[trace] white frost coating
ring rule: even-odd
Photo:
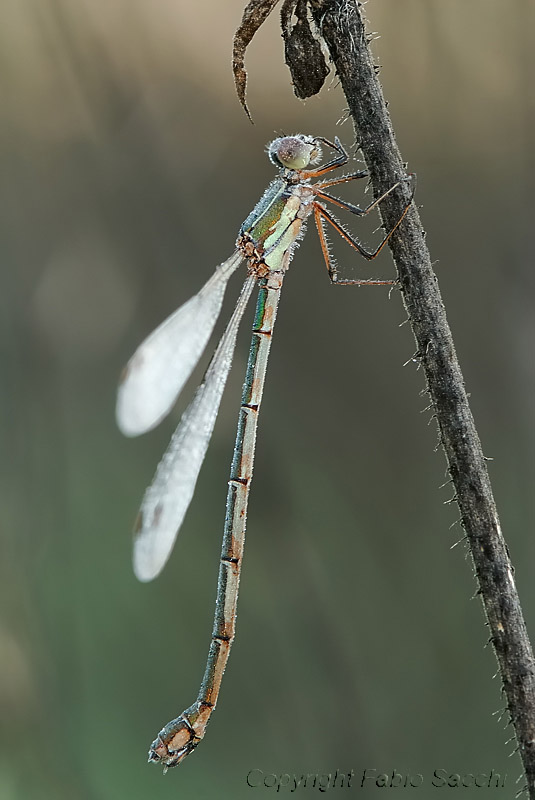
[[[197,480],[213,430],[222,395],[232,362],[238,327],[256,281],[255,277],[247,277],[235,310],[217,348],[203,380],[189,406],[186,410],[157,469],[153,482],[146,492],[141,506],[139,530],[135,531],[133,560],[134,572],[139,580],[145,582],[153,579],[159,574],[169,557],[179,530],[192,498]]]
[[[218,267],[214,274],[199,292],[172,314],[142,342],[126,366],[125,375],[119,386],[116,409],[116,417],[119,428],[127,436],[135,436],[152,429],[167,415],[202,354],[219,315],[227,282],[243,259],[243,255],[237,250],[230,258]]]

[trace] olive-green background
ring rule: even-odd
[[[138,441],[122,438],[114,423],[117,374],[142,337],[199,288],[233,248],[237,230],[274,173],[263,150],[273,136],[298,131],[354,141],[342,94],[332,73],[320,95],[302,104],[292,94],[275,13],[254,41],[247,56],[252,127],[236,102],[230,66],[231,43],[244,0],[7,0],[0,13],[1,335],[0,800],[85,800],[270,797],[277,789],[246,786],[250,769],[275,774],[373,770],[425,776],[418,796],[433,797],[432,772],[508,774],[505,791],[464,789],[462,797],[514,797],[520,768],[503,709],[499,680],[466,548],[452,546],[462,535],[446,481],[444,460],[413,354],[415,347],[397,290],[331,287],[312,225],[286,279],[272,351],[260,424],[235,646],[206,740],[186,762],[163,778],[159,768],[145,765],[147,747],[161,726],[195,699],[209,643],[227,479],[253,308],[246,315],[213,441],[174,554],[157,582],[141,586],[132,575],[130,529],[145,487],[202,371],[207,354],[170,419]],[[535,626],[533,467],[533,194],[535,5],[529,0],[448,0],[372,0],[365,6],[371,29],[381,34],[373,45],[403,157],[418,175],[417,198],[485,451],[529,629]],[[393,270],[389,253],[370,266],[345,246],[336,250],[345,275],[390,276]],[[366,243],[378,241],[377,225],[348,220]],[[357,776],[341,796],[380,797],[378,788],[357,789]],[[242,276],[232,279],[222,316],[227,319]],[[365,203],[364,185],[351,185],[344,196]]]

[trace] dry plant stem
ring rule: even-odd
[[[437,281],[432,268],[417,210],[413,207],[389,242],[397,268],[404,301],[417,345],[417,357],[425,372],[428,390],[432,400],[463,526],[471,552],[509,709],[526,775],[528,795],[535,799],[535,665],[514,580],[512,567],[501,531],[485,461],[468,401]],[[355,124],[359,143],[371,176],[375,195],[381,195],[403,172],[403,166],[363,24],[361,6],[354,0],[309,0],[314,16],[335,66]],[[394,194],[385,199],[381,207],[386,230],[396,222],[404,201],[403,194]]]

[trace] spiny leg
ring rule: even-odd
[[[327,193],[322,191],[316,191],[316,187],[314,187],[315,191],[315,196],[332,203],[343,209],[347,210],[356,215],[363,216],[369,212],[370,208],[363,209],[355,204],[343,200],[339,198],[334,197]]]
[[[368,252],[355,238],[351,236],[321,203],[314,201],[314,217],[320,240],[322,251],[326,264],[331,282],[341,285],[393,285],[396,280],[354,279],[338,279],[337,270],[330,255],[323,225],[323,219],[330,223],[344,240],[360,253],[366,260],[372,260],[379,254],[391,236],[403,220],[412,202],[412,194],[410,199],[397,222],[374,251]],[[361,210],[362,214],[368,213],[387,194],[396,186],[393,187],[365,210]],[[347,204],[334,198],[327,197],[327,199],[333,199],[338,202],[341,207],[351,209],[352,204]]]
[[[331,195],[324,191],[324,189],[357,178],[367,176],[367,171],[361,171],[364,173],[357,173],[337,179],[319,183],[314,185],[315,194],[320,197],[329,201],[360,216],[366,215],[375,208],[394,190],[407,180],[413,178],[412,174],[394,184],[378,198],[370,203],[366,208],[362,209],[360,207],[342,200]],[[405,212],[412,201],[414,191],[413,191]]]
[[[338,178],[330,179],[313,185],[315,189],[322,190],[331,186],[349,182],[353,180],[369,177],[369,173],[368,170],[364,169],[342,176]]]
[[[335,142],[333,143],[323,137],[315,137],[315,140],[322,142],[340,154],[325,165],[308,170],[303,170],[299,171],[300,180],[306,180],[310,178],[316,178],[343,166],[348,163],[349,159],[348,153],[344,148],[339,139],[335,136]]]
[[[347,284],[376,285],[390,285],[395,282],[391,280],[387,281],[368,279],[342,280],[338,280],[336,267],[330,255],[324,229],[323,230],[322,218],[326,219],[333,224],[336,230],[364,257],[368,258],[371,256],[339,226],[330,217],[323,207],[318,203],[314,203],[314,217],[319,236],[322,251],[330,279],[333,284],[338,284],[343,285]]]

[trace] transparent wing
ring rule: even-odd
[[[255,277],[247,277],[243,287],[237,305],[204,377],[190,405],[186,410],[159,465],[152,483],[145,493],[134,535],[134,571],[139,580],[148,581],[156,577],[162,569],[168,559],[193,494],[198,476],[212,433],[234,352],[238,327],[256,281]]]
[[[153,428],[167,415],[202,354],[219,315],[227,282],[244,258],[237,250],[230,258],[218,267],[214,274],[199,292],[170,316],[143,341],[127,364],[119,386],[116,409],[116,417],[119,428],[126,436],[136,436]]]

